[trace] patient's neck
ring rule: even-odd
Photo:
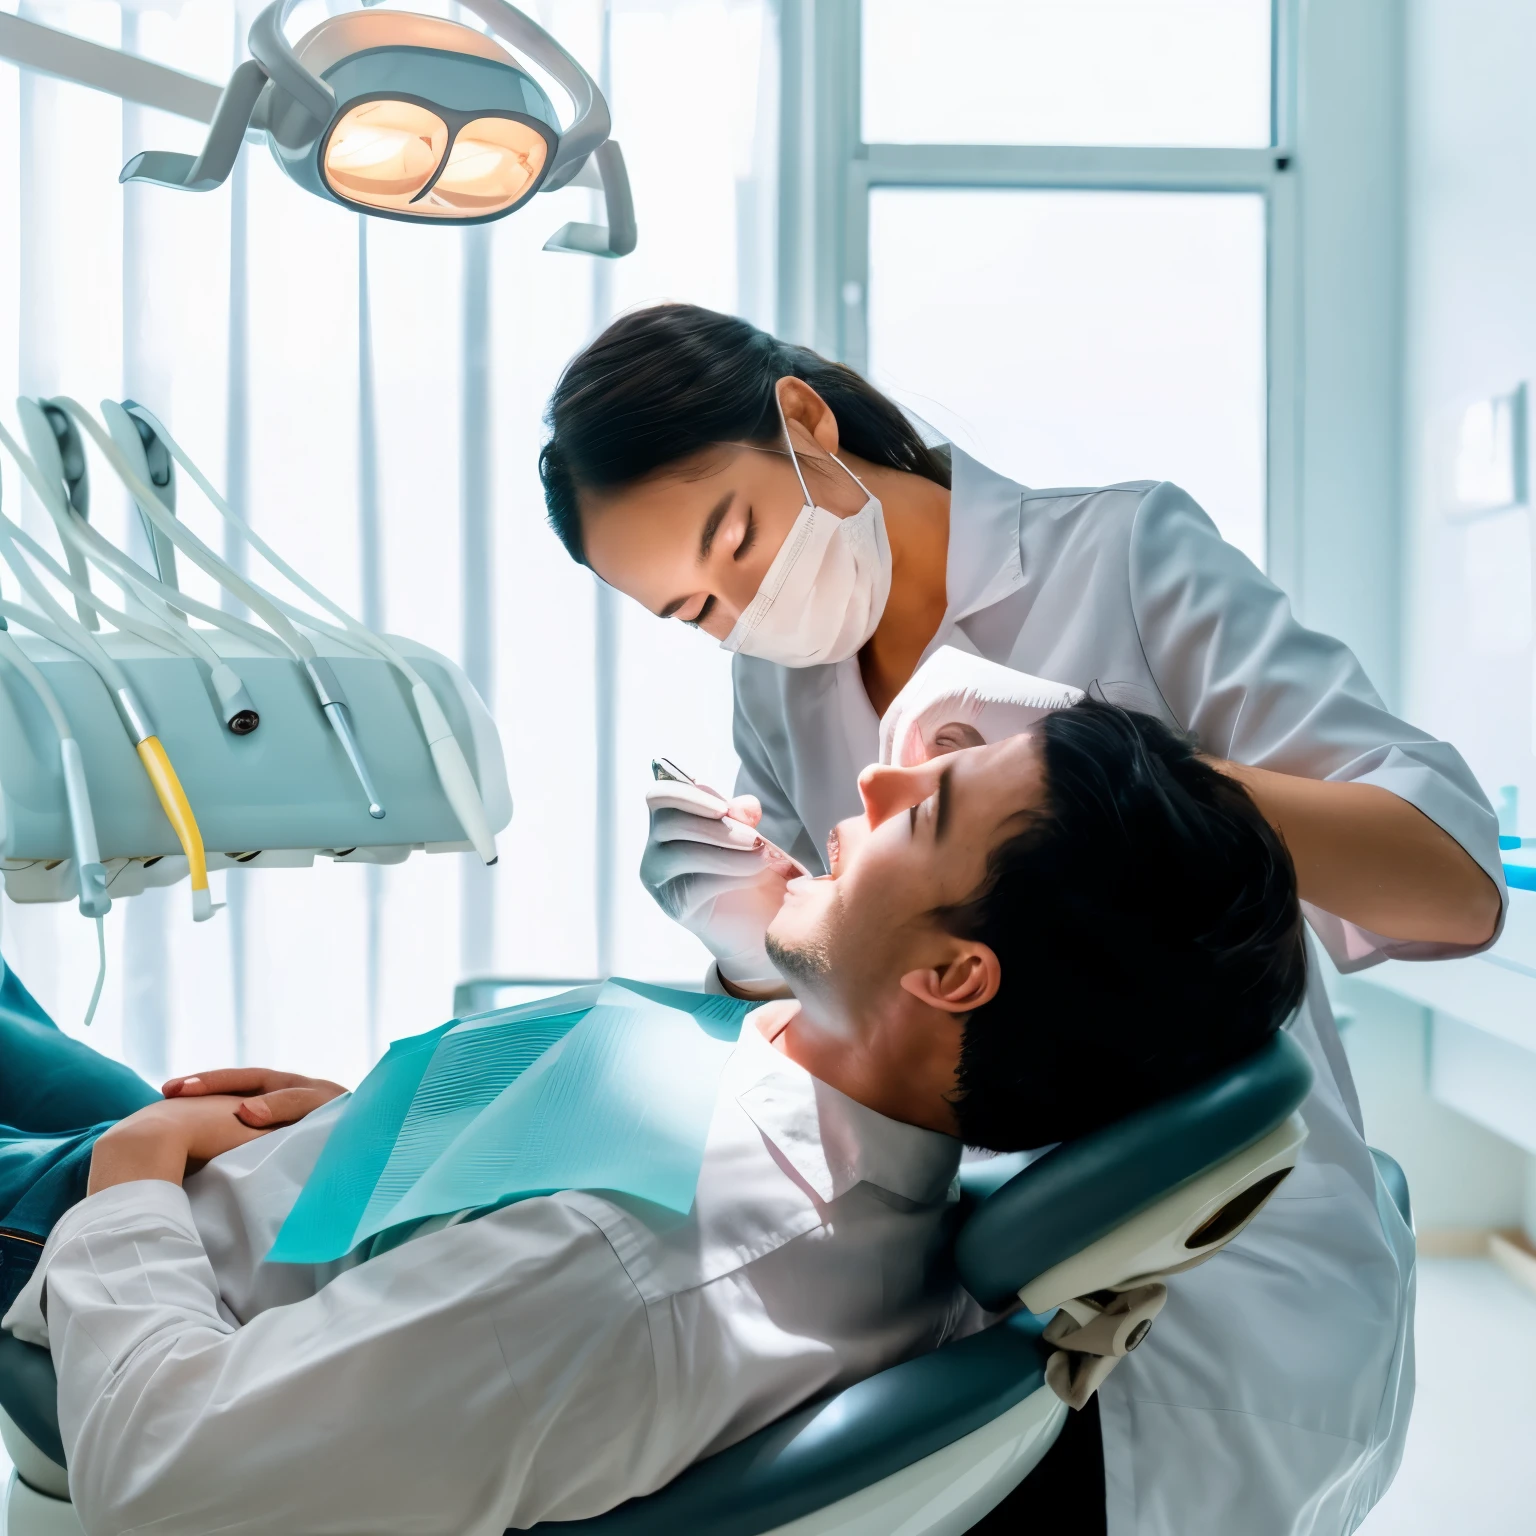
[[[960,1027],[952,1017],[927,1008],[921,1011],[934,1017],[917,1019],[900,1002],[874,1015],[846,1021],[818,1005],[816,998],[774,1000],[751,1014],[752,1021],[774,1047],[819,1080],[874,1111],[894,1119],[953,1136],[958,1133],[949,1100],[954,1084],[954,1066],[958,1060]]]

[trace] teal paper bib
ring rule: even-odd
[[[317,1263],[339,1260],[370,1238],[404,1224],[568,1189],[610,1189],[684,1213],[691,1208],[721,1075],[751,1002],[618,980],[531,1004],[463,1020],[395,1043],[352,1095],[267,1256],[272,1262]]]

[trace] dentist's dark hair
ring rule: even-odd
[[[1076,1138],[1194,1086],[1255,1052],[1301,1006],[1308,963],[1294,868],[1286,847],[1243,787],[1199,757],[1193,743],[1156,718],[1090,697],[1046,717],[1039,728],[1045,767],[1045,803],[994,850],[984,884],[964,904],[935,914],[947,931],[988,944],[1001,962],[1001,989],[965,1020],[954,1108],[960,1133],[967,1143],[1000,1151],[1029,1149]]]
[[[836,418],[842,448],[868,462],[913,473],[949,487],[947,458],[929,448],[900,408],[855,371],[807,348],[784,343],[743,319],[692,305],[668,303],[635,310],[615,320],[565,367],[544,414],[548,436],[538,461],[550,524],[573,559],[585,564],[579,513],[580,491],[617,491],[723,443],[777,444],[783,436],[774,387],[786,375],[802,379],[824,399]]]

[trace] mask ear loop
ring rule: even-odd
[[[812,508],[815,504],[804,479],[788,429],[787,421],[778,389],[775,385],[775,399],[789,455],[804,497],[804,505]]]
[[[788,451],[807,506],[815,505],[803,476],[788,428],[781,397],[775,387],[775,398]],[[859,478],[836,454],[828,453],[828,457],[847,473],[865,496],[867,502],[875,499],[872,494]]]

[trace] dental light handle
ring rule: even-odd
[[[60,737],[59,746],[79,888],[79,909],[83,916],[100,919],[110,910],[111,900],[107,890],[107,875],[101,860],[92,810],[85,779],[83,759],[78,742],[72,734]]]
[[[452,809],[480,858],[488,866],[497,863],[497,849],[479,791],[462,750],[437,699],[425,681],[413,684],[412,695],[440,783]]]

